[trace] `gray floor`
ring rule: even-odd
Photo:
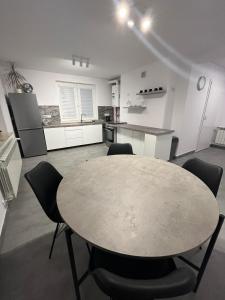
[[[73,148],[62,150],[49,152],[46,156],[42,156],[23,159],[22,175],[20,182],[18,195],[17,199],[11,202],[7,215],[4,238],[1,249],[1,253],[7,252],[32,240],[54,230],[55,226],[46,216],[43,212],[37,200],[23,175],[32,168],[39,162],[43,160],[46,160],[53,164],[62,175],[66,175],[67,172],[74,168],[75,169],[78,164],[88,159],[104,155],[106,155],[108,148],[103,144],[97,144],[95,145]]]
[[[73,291],[71,283],[71,276],[68,264],[68,260],[63,237],[61,237],[57,243],[56,250],[53,261],[47,261],[47,256],[49,248],[49,239],[54,228],[54,226],[45,216],[30,188],[22,176],[21,177],[18,199],[12,202],[8,211],[6,226],[5,237],[0,258],[0,281],[1,299],[6,300],[18,300],[43,299],[45,300],[74,299]],[[225,227],[224,225],[219,238],[216,247],[200,289],[197,295],[193,294],[178,299],[194,299],[199,300],[212,299],[216,299],[220,300],[225,299],[225,288],[223,279],[225,274]],[[23,161],[23,174],[37,164],[40,160],[48,160],[64,175],[82,161],[88,159],[106,154],[107,148],[104,144],[90,146],[51,152],[47,156],[25,159]],[[225,169],[225,151],[221,149],[211,148],[200,152],[177,159],[174,163],[181,165],[189,158],[194,156],[219,165]],[[108,299],[98,291],[98,289],[90,279],[84,286],[82,290],[85,299]],[[79,263],[84,266],[87,262],[87,256],[82,241],[76,237],[77,241],[75,243],[79,257]],[[225,213],[225,182],[223,177],[218,195],[218,200],[221,212]],[[24,287],[32,276],[34,279],[30,281],[29,289]],[[52,288],[57,281],[57,288]],[[44,280],[40,274],[45,274]],[[51,277],[47,282],[47,284],[45,279]]]

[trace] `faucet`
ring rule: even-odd
[[[82,113],[81,114],[81,124],[83,121],[83,116],[87,115]]]

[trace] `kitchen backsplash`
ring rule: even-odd
[[[60,123],[61,121],[60,117],[59,106],[39,106],[39,108],[43,124],[44,125],[56,125]]]
[[[42,105],[44,106],[39,106],[39,108],[43,124],[44,125],[56,125],[60,123],[61,123],[60,115],[59,106],[55,105],[56,106],[52,106]],[[104,114],[109,114],[111,122],[112,121],[114,121],[113,114],[113,107],[111,106],[98,106],[98,119],[101,120],[105,120],[105,118]],[[119,117],[119,109],[117,109],[116,112],[118,119]]]
[[[109,114],[111,122],[112,120],[113,122],[113,107],[111,106],[98,106],[98,119],[103,120],[105,120],[105,118],[104,114]]]

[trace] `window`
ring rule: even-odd
[[[59,83],[58,82],[60,111],[61,121],[64,122],[79,121],[82,113],[82,119],[90,119],[89,120],[94,118],[94,103],[95,87],[92,85],[81,84],[65,83]]]

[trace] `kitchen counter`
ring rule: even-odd
[[[84,126],[92,125],[96,125],[103,124],[104,122],[100,120],[95,120],[97,121],[84,122],[86,121],[82,122],[78,122],[64,123],[60,123],[52,125],[43,125],[44,128],[50,128],[67,127]]]
[[[119,143],[130,143],[132,146],[134,154],[153,157],[165,160],[169,160],[172,138],[173,130],[156,128],[130,124],[113,124],[109,126],[116,128],[116,141]]]
[[[174,130],[164,129],[143,126],[130,124],[110,124],[110,126],[118,128],[121,128],[144,133],[153,135],[158,136],[168,134],[170,134],[174,132]]]
[[[13,133],[0,132],[0,145],[6,141],[7,141],[7,139],[11,136],[12,136]]]
[[[7,146],[13,138],[13,133],[0,132],[0,156],[1,156]]]

